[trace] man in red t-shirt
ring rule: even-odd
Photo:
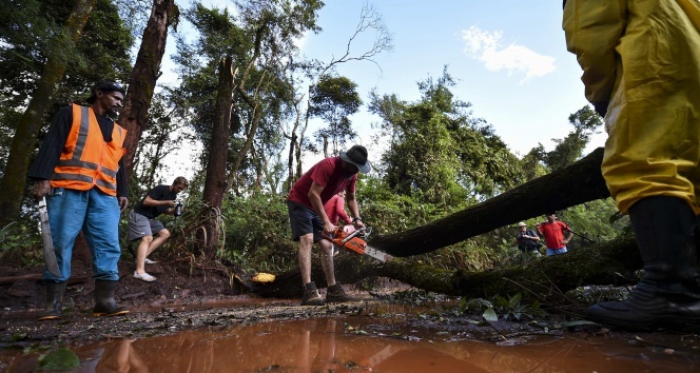
[[[339,157],[326,158],[314,165],[294,184],[289,194],[288,205],[293,239],[300,242],[298,258],[304,290],[302,301],[302,305],[322,305],[326,302],[343,302],[352,300],[335,280],[333,264],[332,243],[327,240],[322,240],[322,232],[331,235],[336,228],[324,210],[324,204],[339,192],[345,190],[348,207],[353,217],[352,222],[357,229],[364,227],[355,197],[357,173],[368,173],[372,168],[367,159],[368,154],[366,148],[356,144],[346,152],[341,150]],[[328,284],[328,289],[325,300],[320,295],[315,284],[311,279],[311,249],[315,242],[320,242],[322,267]]]
[[[544,236],[547,250],[547,256],[562,254],[567,252],[566,246],[573,236],[573,233],[570,229],[567,224],[556,220],[557,218],[556,213],[546,213],[547,222],[541,223],[536,226],[540,234]],[[568,233],[568,237],[564,238],[565,232]]]

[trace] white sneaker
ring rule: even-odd
[[[152,282],[156,281],[156,277],[152,276],[151,275],[147,273],[139,274],[136,272],[135,271],[133,277],[140,280],[147,282]]]
[[[156,261],[151,260],[147,258],[146,258],[145,260],[145,264],[155,264],[158,262]]]

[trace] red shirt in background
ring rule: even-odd
[[[546,222],[539,225],[538,229],[545,239],[546,247],[550,249],[561,249],[567,246],[563,243],[564,237],[564,230],[569,230],[569,226],[564,223],[559,221],[556,221],[552,223]]]
[[[294,184],[289,194],[288,200],[304,205],[313,210],[313,207],[308,196],[312,183],[315,182],[319,185],[325,187],[321,193],[321,202],[324,204],[329,201],[332,197],[341,191],[345,190],[349,193],[355,194],[356,187],[357,173],[348,179],[343,174],[341,159],[338,157],[324,159],[313,166]]]
[[[339,218],[342,218],[347,224],[351,224],[353,222],[347,214],[344,207],[344,198],[337,194],[324,204],[324,209],[329,220],[332,224],[337,225]]]

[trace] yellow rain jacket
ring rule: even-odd
[[[608,187],[623,214],[637,201],[643,198],[660,195],[678,197],[686,200],[698,215],[700,211],[696,189],[700,188],[700,41],[700,5],[697,0],[568,0],[565,5],[563,22],[568,50],[575,54],[584,72],[582,78],[587,99],[594,104],[610,103],[604,120],[609,137],[606,143],[602,171]]]

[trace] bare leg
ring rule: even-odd
[[[137,249],[136,266],[136,272],[140,274],[145,273],[145,259],[146,259],[149,247],[153,240],[153,236],[144,236],[141,240]]]
[[[321,262],[322,266],[327,282],[328,288],[336,284],[334,273],[334,265],[332,251],[332,243],[327,240],[320,240],[321,252]]]
[[[299,246],[298,260],[303,286],[311,282],[311,252],[313,244],[313,233],[309,233],[300,237]]]
[[[148,248],[147,255],[145,256],[148,256],[159,247],[169,238],[171,234],[170,233],[166,228],[158,232],[158,237],[154,239],[153,240],[150,244]]]

